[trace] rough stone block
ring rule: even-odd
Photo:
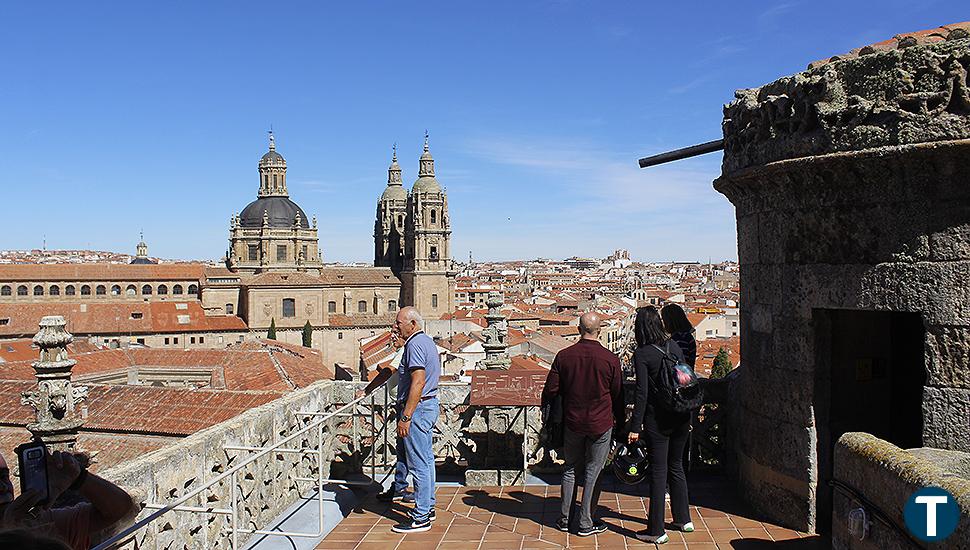
[[[925,387],[923,394],[923,413],[924,417],[923,438],[923,446],[966,452],[970,452],[970,403],[970,389]]]
[[[760,408],[752,410],[751,405],[742,405],[743,409],[739,416],[741,420],[740,425],[732,426],[737,438],[739,449],[744,455],[756,458],[759,463],[769,465],[773,470],[793,479],[808,481],[814,479],[816,462],[815,449],[815,436],[814,427],[797,425],[762,415]]]
[[[759,215],[757,213],[749,215],[737,217],[737,231],[738,253],[739,262],[743,264],[757,264],[761,263],[759,249]]]
[[[970,261],[955,262],[927,262],[882,264],[875,266],[863,277],[860,307],[867,309],[916,312],[921,312],[927,325],[970,325],[970,279]]]
[[[936,261],[953,261],[970,259],[970,223],[964,223],[952,226],[930,235],[929,240],[932,259]],[[965,215],[965,219],[970,218],[970,206],[963,204],[962,208]]]
[[[927,385],[934,386],[970,389],[970,327],[962,326],[929,326],[926,333],[926,353]]]

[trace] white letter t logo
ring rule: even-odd
[[[937,519],[936,506],[939,504],[944,504],[948,501],[946,496],[917,496],[914,501],[918,504],[927,504],[927,537],[935,537],[937,534]]]

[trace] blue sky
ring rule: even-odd
[[[0,172],[5,220],[0,249],[39,248],[45,235],[48,247],[132,251],[142,229],[154,255],[172,258],[218,258],[226,251],[229,217],[254,199],[258,185],[256,163],[266,148],[266,130],[272,125],[287,163],[290,195],[311,215],[318,215],[325,261],[371,261],[374,206],[385,184],[391,145],[397,141],[406,183],[415,179],[424,130],[428,128],[439,181],[448,188],[456,258],[497,259],[607,255],[615,248],[627,248],[638,260],[736,258],[733,207],[710,187],[719,170],[719,153],[642,171],[635,166],[637,157],[720,137],[721,108],[737,88],[752,87],[804,69],[808,62],[907,32],[968,19],[964,2],[901,1],[863,2],[519,2],[15,2],[0,7],[5,30],[0,35]]]

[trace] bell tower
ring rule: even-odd
[[[426,131],[423,153],[419,161],[419,175],[407,199],[405,226],[405,243],[404,266],[401,276],[402,282],[402,304],[416,306],[421,314],[431,319],[454,311],[454,290],[456,274],[450,251],[451,228],[446,194],[435,177],[434,161],[430,152],[428,136]]]
[[[390,267],[395,274],[399,277],[404,265],[404,247],[405,221],[407,209],[407,191],[403,188],[402,179],[402,171],[397,161],[395,144],[393,149],[392,160],[388,170],[387,186],[378,202],[377,207],[374,235],[375,243],[375,267]]]

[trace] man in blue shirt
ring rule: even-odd
[[[440,361],[434,341],[421,330],[423,322],[417,310],[411,306],[400,309],[394,325],[405,340],[403,357],[398,368],[397,406],[398,416],[397,432],[399,437],[398,460],[404,464],[414,480],[415,506],[411,513],[411,519],[393,527],[393,532],[410,533],[429,531],[434,516],[435,492],[435,464],[432,442],[433,430],[439,415],[438,383],[441,371]]]

